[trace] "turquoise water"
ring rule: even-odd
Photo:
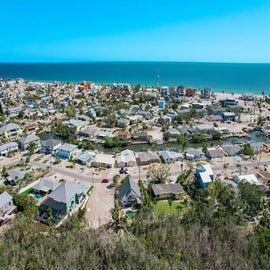
[[[34,200],[38,202],[43,196],[36,194],[33,196]]]
[[[133,212],[128,210],[128,212],[127,210],[125,214],[127,218],[132,218],[134,214]]]
[[[270,93],[270,64],[248,64],[244,63],[240,64],[220,63],[197,63],[175,62],[91,62],[87,63],[51,63],[35,64],[31,63],[27,64],[4,63],[0,64],[0,78],[23,78],[29,80],[52,81],[79,82],[83,80],[93,81],[96,83],[105,83],[122,82],[152,86],[158,85],[158,73],[159,75],[159,85],[181,85],[190,86],[198,89],[200,88],[209,87],[214,91],[219,92],[248,93],[261,94],[263,90],[268,96]]]

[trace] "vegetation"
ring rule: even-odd
[[[178,202],[171,201],[171,205],[166,201],[156,203],[156,214],[152,215],[151,208],[143,207],[138,214],[133,216],[131,224],[125,226],[125,219],[120,219],[118,204],[111,212],[121,234],[116,234],[110,230],[95,230],[83,228],[85,211],[81,211],[77,216],[69,217],[66,223],[61,228],[57,229],[52,225],[46,228],[42,228],[25,216],[18,216],[11,227],[0,237],[0,248],[1,254],[0,269],[153,269],[269,269],[270,261],[270,250],[269,246],[270,240],[270,218],[269,211],[265,208],[259,223],[250,223],[251,227],[246,229],[247,222],[241,215],[243,204],[247,199],[245,195],[254,193],[253,186],[247,186],[243,196],[236,197],[234,191],[217,181],[206,190],[202,190],[189,188],[189,192],[193,190],[191,205],[183,211],[182,210],[186,203],[177,209]],[[158,211],[159,207],[166,210],[166,215]]]

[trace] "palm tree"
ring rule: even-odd
[[[186,148],[188,144],[188,137],[186,132],[182,133],[177,137],[177,142],[180,146],[180,143],[182,147],[182,151],[183,153]]]

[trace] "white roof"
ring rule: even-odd
[[[251,184],[260,185],[261,187],[262,183],[258,181],[257,177],[253,174],[243,174],[241,175],[237,175],[236,177],[238,178],[239,182],[241,181],[245,181]]]
[[[117,159],[117,163],[124,162],[136,161],[136,159],[133,151],[127,149],[123,151],[122,151]]]
[[[205,172],[209,175],[213,175],[214,174],[210,165],[208,164],[203,165],[202,166],[205,170]]]
[[[212,181],[208,172],[204,171],[206,172],[202,172],[200,173],[201,181],[204,183],[211,183]]]
[[[101,154],[97,154],[95,158],[95,162],[98,163],[111,164],[113,165],[115,161],[112,155],[111,155],[100,153]]]

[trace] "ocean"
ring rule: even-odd
[[[51,81],[72,82],[79,82],[83,80],[92,81],[99,84],[104,82],[104,84],[117,82],[135,84],[139,84],[143,86],[173,86],[183,85],[186,87],[192,87],[198,89],[206,87],[211,88],[214,92],[245,93],[261,94],[263,91],[266,95],[270,94],[270,63],[260,64],[232,63],[206,63],[184,62],[84,62],[81,63],[0,63],[0,78],[23,78],[27,80],[51,82]]]

